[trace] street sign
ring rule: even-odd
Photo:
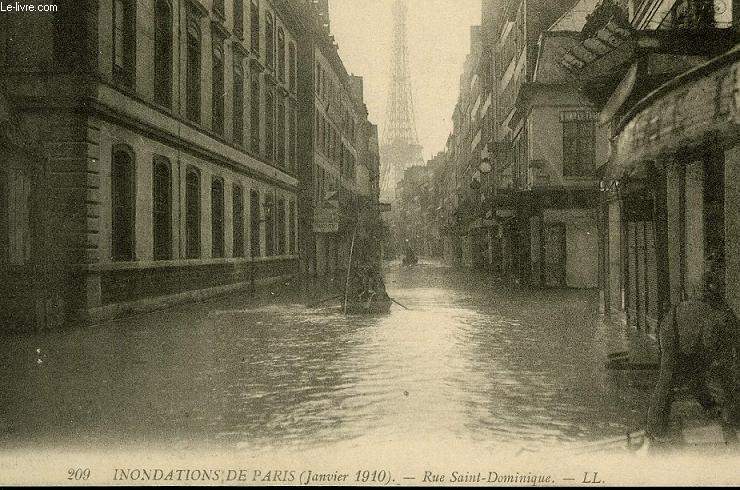
[[[322,234],[337,233],[339,230],[339,225],[340,217],[338,208],[331,206],[327,206],[325,207],[319,208],[314,211],[313,224],[313,229],[314,233]]]

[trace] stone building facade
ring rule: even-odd
[[[3,275],[33,276],[32,264],[44,269],[45,285],[20,280],[3,299],[4,306],[23,304],[17,298],[32,297],[24,311],[12,314],[22,325],[52,326],[66,322],[93,322],[120,315],[280,280],[299,273],[300,169],[307,165],[299,148],[314,138],[299,128],[311,125],[302,118],[299,100],[302,68],[299,53],[310,43],[311,30],[321,16],[313,2],[253,0],[60,0],[55,13],[18,13],[3,15],[0,30],[0,97],[3,111],[1,164],[4,213],[2,243],[14,252],[3,255]],[[356,101],[350,85],[344,86],[357,126],[361,126],[364,106]],[[361,158],[357,144],[342,155],[356,166]],[[27,159],[38,171],[19,173]]]

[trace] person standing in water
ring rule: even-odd
[[[660,355],[660,367],[659,378],[653,394],[648,412],[647,434],[654,439],[662,439],[666,434],[675,388],[684,385],[688,386],[692,394],[706,411],[718,405],[721,407],[723,429],[729,440],[737,441],[735,430],[739,424],[738,401],[737,391],[739,322],[737,316],[724,300],[724,270],[721,261],[710,261],[702,280],[701,298],[683,301],[669,310],[659,325],[658,336]],[[716,382],[720,397],[716,400],[712,397],[708,382]]]

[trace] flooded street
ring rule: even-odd
[[[442,440],[493,448],[506,442],[534,448],[562,442],[585,442],[638,429],[644,416],[647,390],[615,377],[602,367],[607,353],[622,348],[622,334],[599,323],[596,292],[568,290],[513,290],[487,276],[457,271],[431,262],[413,268],[387,267],[388,293],[410,309],[394,306],[389,316],[344,317],[337,304],[308,308],[305,301],[277,290],[271,301],[252,301],[238,295],[71,331],[2,337],[2,355],[0,439],[7,448],[39,444],[122,445],[149,442],[185,447],[204,445],[232,448],[273,448],[298,449],[359,441]]]

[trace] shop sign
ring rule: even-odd
[[[620,181],[615,179],[611,179],[607,180],[600,180],[600,191],[605,192],[618,191],[620,186]]]
[[[324,234],[335,233],[339,232],[340,215],[338,205],[326,201],[322,206],[314,210],[313,227],[314,233]]]

